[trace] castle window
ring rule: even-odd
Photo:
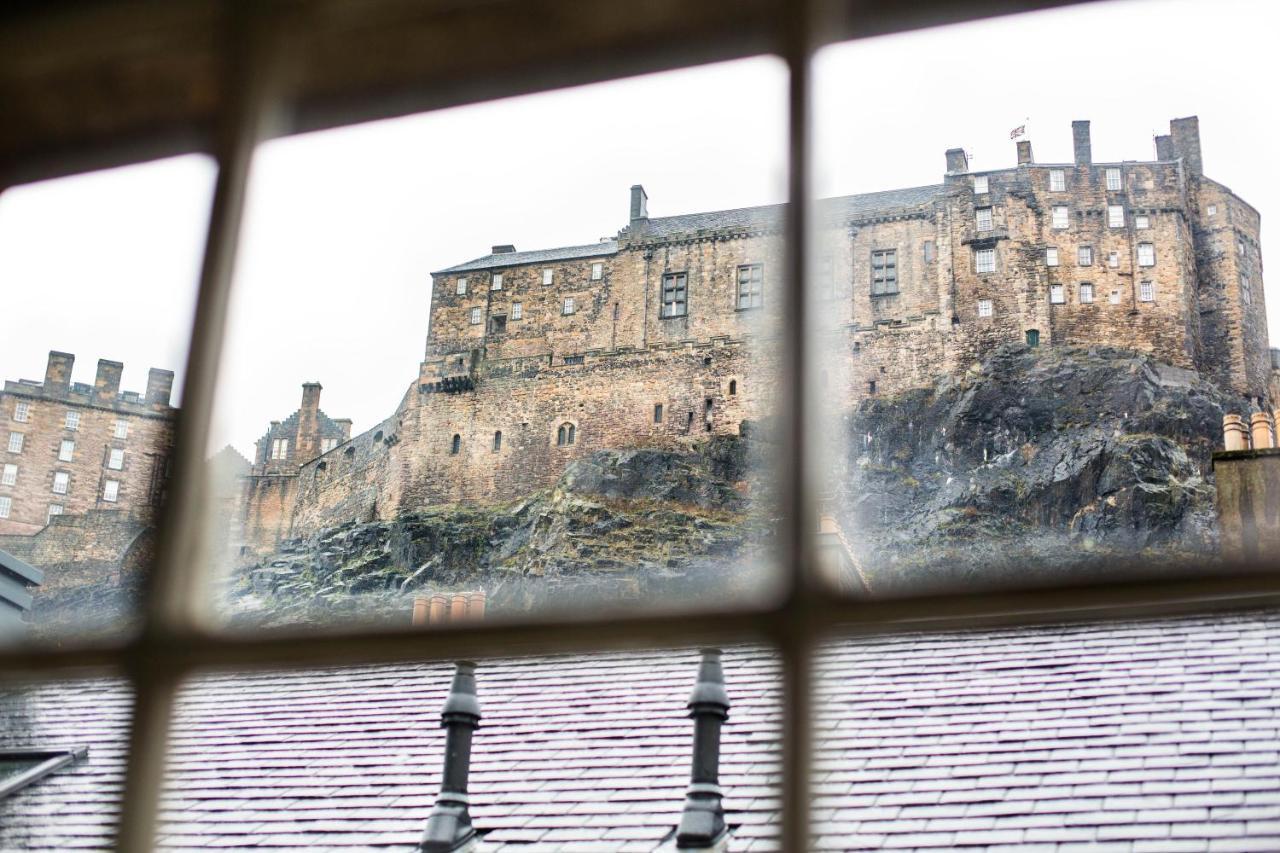
[[[521,302],[513,302],[511,310],[511,319],[514,321],[522,320],[523,312],[523,307]]]
[[[894,294],[898,293],[898,276],[895,249],[873,251],[871,257],[871,296]]]
[[[470,308],[469,321],[471,325],[479,325],[482,321],[482,313],[481,308],[477,307]]]
[[[992,210],[989,206],[982,208],[977,208],[975,212],[976,220],[976,227],[977,231],[982,232],[991,231],[993,228],[993,219]]]
[[[1135,228],[1141,230],[1150,228],[1150,217],[1147,215],[1137,215],[1135,218]]]
[[[383,432],[380,430],[374,433],[373,442],[376,443],[382,442],[383,438]],[[287,448],[287,441],[286,443],[286,450]]]
[[[989,192],[989,181],[988,176],[973,176],[973,186],[975,194],[984,194]]]
[[[591,280],[596,281],[601,280],[603,276],[603,262],[594,262],[591,266]]]
[[[687,315],[687,274],[683,272],[664,274],[662,280],[661,304],[660,317],[665,318],[679,317]]]
[[[493,439],[493,452],[500,452],[502,445],[502,431],[495,431]]]
[[[316,466],[316,470],[317,474],[318,474],[327,470],[327,462],[323,461]]]
[[[573,445],[576,440],[576,427],[571,423],[565,422],[558,428],[557,437],[557,446],[566,446]]]
[[[1057,248],[1053,247],[1046,248],[1045,258],[1046,266],[1055,267],[1059,266],[1059,253]]]
[[[1217,206],[1212,204],[1207,206],[1207,212],[1206,210],[1208,216],[1216,216],[1217,212]]]
[[[932,263],[936,258],[936,243],[932,240],[925,240],[923,246],[923,258],[925,263]]]
[[[977,305],[977,312],[978,316],[984,318],[993,316],[993,302],[989,299],[979,299]]]
[[[1144,242],[1138,244],[1138,265],[1142,267],[1150,267],[1155,265],[1155,252],[1153,243]]]
[[[1124,208],[1122,205],[1109,205],[1107,209],[1108,222],[1108,226],[1112,228],[1118,228],[1123,227],[1125,223]]]
[[[57,457],[59,461],[72,461],[75,445],[74,441],[68,440],[61,440],[59,451]]]
[[[996,266],[995,249],[980,249],[975,252],[975,271],[978,273],[990,273],[995,272]]]
[[[333,438],[327,438],[322,440],[321,445],[321,453],[326,453],[334,449],[337,444],[337,439]]]
[[[13,414],[13,420],[19,422],[27,422],[29,419],[29,412],[30,406],[29,402],[23,401],[16,401]]]
[[[1054,169],[1049,171],[1049,185],[1050,191],[1057,192],[1065,191],[1065,171],[1060,169]]]
[[[9,453],[17,454],[22,452],[24,439],[24,433],[12,432],[10,434],[7,448]]]
[[[6,496],[0,496],[0,518],[9,518],[11,510],[12,501],[10,497]]]
[[[1053,229],[1061,230],[1069,228],[1070,223],[1069,218],[1069,208],[1064,205],[1057,205],[1052,208],[1052,219],[1051,224]]]
[[[275,439],[272,441],[270,458],[273,460],[282,460],[287,458],[289,441],[288,439]]]
[[[551,268],[544,268],[542,271],[542,283],[544,286],[548,286],[552,284],[554,279],[554,270]]]
[[[1245,244],[1242,238],[1237,237],[1236,243],[1237,249],[1238,254],[1244,255],[1246,250]]]
[[[616,302],[613,304],[612,318],[616,322],[620,317],[620,303]]]
[[[80,423],[80,413],[75,411],[67,411],[65,415],[65,428],[68,430],[78,430]]]
[[[18,466],[12,463],[3,465],[3,472],[0,476],[0,485],[10,486],[15,485],[18,471]]]
[[[115,480],[108,480],[104,482],[103,500],[107,502],[117,502],[119,490],[119,482]]]
[[[67,494],[69,487],[69,472],[55,472],[53,480],[52,491],[57,494]]]
[[[1108,258],[1108,268],[1118,268],[1120,257],[1119,252],[1114,251],[1109,253]]]
[[[491,291],[501,291],[503,288],[503,274],[499,273],[493,273],[491,279]]]
[[[504,333],[506,329],[507,319],[506,315],[494,315],[490,317],[490,332],[494,334],[499,334]]]
[[[1083,304],[1088,304],[1094,302],[1094,289],[1092,283],[1081,283],[1079,286],[1079,301]]]
[[[566,365],[580,365],[584,364],[584,356],[579,354],[580,355],[565,355],[562,362]]]
[[[877,384],[875,380],[868,380],[868,395],[875,395],[877,388]]]
[[[1065,294],[1063,285],[1058,284],[1050,286],[1050,300],[1051,304],[1065,304]]]
[[[1154,284],[1150,281],[1141,281],[1139,287],[1139,300],[1143,302],[1154,302]]]
[[[736,379],[732,379],[729,383],[728,390],[728,396],[736,396],[737,392],[737,383]]]
[[[1119,168],[1107,168],[1105,172],[1106,189],[1109,191],[1119,191],[1122,189],[1121,172]]]
[[[124,450],[114,448],[109,451],[108,464],[108,468],[115,470],[120,470],[123,468],[124,456]]]
[[[1091,246],[1079,246],[1077,254],[1078,266],[1091,266],[1093,263],[1093,250]]]
[[[456,295],[465,295],[467,292],[467,277],[459,277],[456,281]]]
[[[348,446],[344,452],[344,456],[349,457],[349,458],[354,457],[355,451],[354,446]]]
[[[563,300],[562,315],[571,315],[575,313],[575,302],[573,297],[567,297]]]
[[[762,303],[763,264],[751,264],[737,267],[737,309],[742,310],[761,307]]]
[[[51,504],[48,506],[46,523],[52,520],[53,517],[62,515],[64,511],[63,505],[59,504]]]
[[[115,439],[122,440],[126,439],[128,436],[129,423],[124,420],[117,420],[114,425],[113,436]]]
[[[1025,335],[1027,346],[1034,347],[1038,347],[1040,335],[1039,330],[1035,329],[1027,329]]]
[[[1240,280],[1241,286],[1241,299],[1243,304],[1248,305],[1251,303],[1251,295],[1250,282],[1247,276],[1242,275]]]
[[[455,434],[452,436],[450,450],[451,455],[457,455],[460,451],[461,443],[460,434]]]
[[[653,421],[655,424],[659,424],[663,422],[663,404],[658,403],[654,405],[653,416]]]

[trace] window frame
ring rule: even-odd
[[[735,273],[735,310],[740,312],[761,309],[763,305],[764,281],[763,276],[764,264],[760,262],[738,264]],[[747,276],[745,282],[743,276],[745,272]],[[746,305],[742,298],[746,295]],[[745,293],[743,287],[745,283],[746,287]]]
[[[70,439],[62,439],[60,442],[57,458],[58,461],[67,462],[73,461],[75,449],[75,441]]]
[[[51,493],[59,495],[68,495],[70,487],[70,472],[65,471],[55,470],[53,473],[53,478],[51,486]]]
[[[1066,192],[1066,173],[1064,169],[1049,169],[1049,192]]]
[[[869,291],[872,298],[897,295],[901,292],[897,258],[898,254],[897,247],[871,250],[869,262]],[[881,270],[880,279],[877,280],[877,269]],[[877,267],[877,259],[881,260],[881,266]],[[893,289],[888,289],[891,284]]]
[[[1068,230],[1070,227],[1070,205],[1053,205],[1051,208],[1051,230]],[[1061,218],[1058,217],[1061,211]]]
[[[1121,169],[1117,167],[1106,167],[1104,171],[1104,184],[1107,192],[1119,192],[1123,191],[1123,177]]]
[[[1138,268],[1150,268],[1156,266],[1156,254],[1154,242],[1150,242],[1144,241],[1137,244],[1136,250],[1137,264]]]
[[[15,463],[11,463],[5,462],[0,468],[0,486],[15,486],[19,472],[19,466]]]
[[[0,519],[6,519],[11,516],[12,506],[12,497],[8,495],[0,495]]]
[[[1080,282],[1078,285],[1078,300],[1079,304],[1093,304],[1095,300],[1095,291],[1092,282]],[[1085,298],[1087,292],[1089,298]]]
[[[688,305],[688,274],[687,270],[663,272],[659,284],[659,319],[675,319],[689,316]],[[668,312],[668,305],[678,305],[682,307],[679,312]],[[669,293],[673,296],[679,293],[679,299],[668,300]]]
[[[994,212],[991,206],[975,207],[975,230],[980,233],[986,233],[994,230]]]
[[[30,402],[25,400],[15,400],[15,403],[11,419],[15,422],[21,423],[25,423],[29,422],[30,412]]]
[[[68,409],[64,415],[64,429],[70,431],[79,431],[82,419],[79,411]]]
[[[998,260],[996,251],[994,247],[985,247],[981,248],[976,248],[973,253],[973,269],[975,274],[980,275],[988,275],[997,273],[998,269]],[[989,259],[989,264],[983,263],[984,259]]]
[[[119,500],[119,493],[121,481],[113,479],[106,479],[103,484],[102,501],[109,503],[117,503]]]

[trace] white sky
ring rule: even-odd
[[[302,381],[323,382],[322,408],[333,417],[352,417],[359,432],[390,414],[417,373],[427,327],[431,271],[482,255],[499,242],[527,249],[584,243],[612,235],[625,224],[630,184],[644,183],[652,216],[779,202],[785,198],[785,65],[763,58],[502,101],[280,140],[263,146],[253,168],[214,446],[231,441],[247,456],[270,420],[286,417],[297,405]],[[1153,138],[1174,117],[1199,114],[1206,171],[1260,209],[1265,227],[1280,210],[1280,172],[1270,167],[1280,122],[1266,95],[1280,68],[1272,43],[1277,16],[1270,3],[1133,0],[1029,15],[837,46],[819,55],[817,71],[817,192],[830,195],[939,183],[947,147],[966,147],[976,170],[1013,165],[1012,128],[1026,123],[1038,162],[1070,161],[1072,119],[1091,119],[1095,161],[1153,158]],[[77,353],[76,380],[91,381],[98,357],[125,361],[124,388],[142,391],[148,366],[182,368],[214,171],[207,158],[188,157],[11,189],[0,197],[0,277],[5,333],[0,338],[0,377],[41,379],[49,348]],[[1270,288],[1268,310],[1273,340],[1280,340],[1280,293]]]

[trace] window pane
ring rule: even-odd
[[[848,300],[815,311],[810,338],[820,350],[813,392],[822,409],[814,484],[827,569],[844,589],[871,596],[1203,572],[1233,560],[1280,561],[1280,492],[1251,479],[1274,464],[1280,371],[1273,369],[1265,294],[1258,213],[1280,203],[1266,172],[1272,130],[1257,114],[1261,83],[1226,91],[1202,75],[1202,67],[1233,67],[1238,50],[1229,33],[1265,30],[1269,22],[1256,6],[1228,1],[1221,21],[1176,3],[1156,19],[1131,4],[1099,3],[832,45],[815,56],[815,255],[842,258],[851,278]],[[1072,44],[1071,80],[1014,77],[1000,90],[1000,103],[1040,103],[1041,117],[1004,122],[966,98],[933,99],[930,85],[972,62],[973,44]],[[1133,31],[1197,58],[1195,65],[1153,79],[1141,60],[1119,56],[1096,33]],[[1260,36],[1249,36],[1262,52],[1246,64],[1262,81],[1280,68]],[[1162,113],[1174,102],[1215,104],[1213,118]],[[896,250],[894,295],[885,298],[889,264],[878,252]],[[1145,81],[1141,99],[1113,87],[1117,81]],[[885,76],[904,54],[921,61]],[[923,262],[929,241],[939,246],[935,265]],[[1226,41],[1208,46],[1199,22]],[[893,133],[867,133],[884,123]],[[902,104],[930,105],[903,113]]]
[[[552,610],[578,612],[586,601],[617,607],[721,607],[756,599],[769,590],[774,508],[759,458],[765,458],[778,355],[772,339],[783,300],[782,209],[786,188],[785,69],[776,59],[763,58],[491,103],[272,142],[261,148],[253,171],[211,452],[225,483],[219,514],[220,614],[239,626],[291,623],[328,627],[359,619],[408,620],[417,597],[485,592],[489,617]],[[532,136],[513,148],[512,127],[576,125],[591,114],[593,133]],[[729,81],[752,90],[750,115],[716,95]],[[723,127],[743,129],[729,168],[724,160]],[[661,117],[633,109],[636,101],[665,103]]]
[[[214,175],[211,160],[193,156],[9,188],[0,197],[0,279],[4,285],[4,332],[0,336],[0,462],[13,466],[12,475],[0,479],[0,494],[10,511],[0,514],[0,548],[37,573],[20,570],[23,606],[33,638],[44,640],[65,634],[122,631],[133,610],[135,594],[154,548],[156,515],[164,497]],[[103,483],[109,471],[119,487],[115,500],[106,500]]]

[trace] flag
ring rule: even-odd
[[[1010,139],[1015,139],[1020,136],[1024,135],[1026,131],[1026,124],[1017,127],[1010,132]]]

